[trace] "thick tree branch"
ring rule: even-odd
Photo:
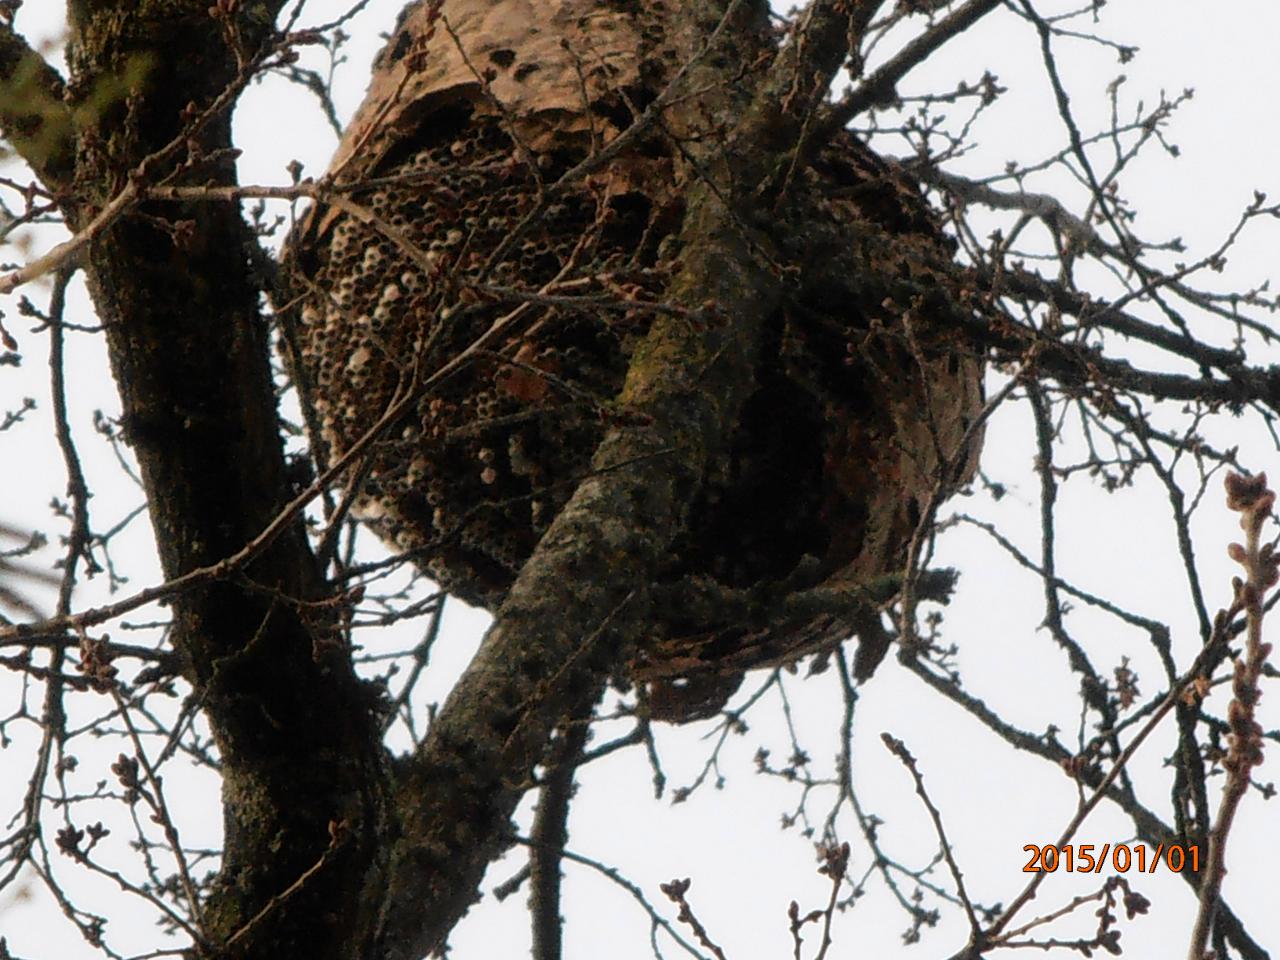
[[[172,597],[176,645],[209,718],[222,758],[226,845],[220,874],[203,916],[212,942],[232,940],[231,954],[348,957],[359,955],[352,925],[333,904],[360,904],[363,884],[374,875],[383,818],[380,798],[387,780],[372,699],[358,682],[334,626],[336,612],[299,522],[295,521],[231,580],[203,583]],[[289,499],[271,376],[267,332],[247,266],[252,235],[234,205],[143,204],[125,211],[90,239],[86,261],[90,287],[104,325],[127,433],[141,469],[164,573],[170,580],[233,555],[267,527]],[[281,3],[248,7],[234,23],[213,16],[206,2],[172,2],[121,11],[116,4],[74,4],[71,59],[80,98],[99,88],[125,64],[136,64],[129,96],[95,106],[93,137],[79,155],[80,195],[67,199],[70,208],[97,209],[122,192],[128,171],[183,182],[233,183],[228,91],[244,80],[243,69],[270,38],[268,28]],[[200,110],[216,103],[226,107],[201,117]]]
[[[679,319],[660,317],[630,371],[622,400],[633,424],[610,431],[594,458],[595,474],[579,487],[521,571],[476,657],[445,703],[401,792],[403,835],[377,948],[391,958],[412,958],[439,945],[471,901],[484,867],[509,841],[507,821],[565,703],[593,695],[630,645],[627,640],[643,620],[648,605],[642,591],[663,551],[681,529],[685,510],[710,463],[723,456],[730,427],[745,396],[761,328],[778,300],[777,284],[751,248],[769,249],[767,237],[745,238],[718,201],[702,193],[687,224],[685,249],[691,252],[672,293],[675,302],[693,306],[712,300],[728,320],[700,330]]]
[[[75,141],[71,112],[64,102],[65,84],[60,74],[7,25],[0,25],[0,131],[51,192],[60,193],[69,186],[74,170]]]
[[[698,151],[715,155],[715,169],[728,171],[725,182],[696,184],[691,190],[682,235],[683,263],[665,298],[688,309],[713,305],[718,320],[698,327],[679,317],[659,316],[631,363],[619,404],[632,415],[609,431],[593,458],[594,472],[556,518],[517,577],[475,659],[452,691],[402,784],[399,803],[403,838],[394,856],[389,890],[374,950],[390,960],[407,960],[439,946],[475,897],[486,864],[511,841],[508,821],[549,736],[569,703],[594,698],[609,672],[622,662],[647,611],[646,587],[661,556],[683,527],[686,509],[707,471],[722,461],[739,408],[748,395],[764,326],[780,302],[781,285],[774,271],[778,252],[770,233],[748,229],[749,203],[729,209],[724,198],[751,196],[799,143],[804,118],[821,100],[847,49],[848,24],[827,4],[817,4],[817,29],[773,64],[727,142],[702,144]],[[690,4],[684,12],[694,43],[717,26],[726,9],[717,3]],[[707,63],[690,72],[691,85],[732,89],[728,65]],[[715,105],[722,119],[732,119],[732,100]],[[749,48],[750,23],[744,22],[738,46]]]

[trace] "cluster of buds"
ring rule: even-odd
[[[1275,552],[1274,544],[1261,544],[1262,527],[1273,511],[1276,495],[1267,485],[1266,475],[1262,473],[1250,477],[1230,472],[1225,481],[1229,508],[1241,514],[1240,524],[1246,535],[1244,544],[1230,543],[1228,554],[1245,568],[1245,577],[1233,578],[1236,606],[1244,611],[1247,619],[1247,645],[1244,657],[1236,659],[1232,683],[1233,698],[1228,710],[1228,722],[1230,727],[1229,748],[1224,764],[1230,774],[1247,778],[1249,769],[1262,763],[1263,731],[1254,718],[1255,708],[1261,694],[1259,681],[1272,645],[1262,641],[1261,624],[1264,613],[1263,599],[1266,592],[1280,580],[1280,561]]]
[[[96,692],[107,693],[116,688],[118,669],[112,663],[112,651],[106,636],[99,638],[91,638],[84,631],[80,631],[80,658],[76,666],[77,670],[86,675],[89,684]]]

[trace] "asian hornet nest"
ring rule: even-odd
[[[655,126],[569,188],[546,193],[563,173],[609,145],[656,99],[680,61],[664,33],[664,7],[588,0],[450,0],[443,30],[437,3],[409,8],[375,66],[375,82],[337,152],[328,176],[349,202],[317,205],[292,238],[286,261],[299,299],[290,340],[293,376],[314,413],[315,447],[332,460],[368,431],[415,372],[468,358],[373,445],[357,506],[358,516],[456,596],[493,610],[588,466],[636,344],[643,338],[679,250],[683,178],[689,175],[668,124]],[[972,477],[978,443],[969,427],[981,408],[981,362],[933,332],[918,306],[883,294],[904,274],[946,290],[933,265],[950,263],[950,250],[921,195],[851,135],[843,135],[793,176],[790,205],[793,293],[776,319],[735,435],[730,468],[707,482],[660,577],[708,596],[721,589],[786,593],[813,585],[867,584],[900,570],[926,503]],[[746,623],[684,606],[659,615],[632,668],[655,716],[684,721],[717,710],[750,667],[788,662],[862,633],[858,673],[866,676],[885,651],[877,613],[817,612],[807,617]],[[840,270],[852,249],[861,281],[850,286]],[[504,315],[501,333],[472,345]]]

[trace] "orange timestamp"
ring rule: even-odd
[[[1100,846],[1093,844],[1068,844],[1063,846],[1026,844],[1022,849],[1030,854],[1030,859],[1023,868],[1023,872],[1083,872],[1102,873],[1109,866],[1116,873],[1127,873],[1132,869],[1138,872],[1154,873],[1162,862],[1172,872],[1179,873],[1188,868],[1194,873],[1199,871],[1200,849],[1198,845],[1158,845],[1149,858],[1146,844],[1105,844]]]

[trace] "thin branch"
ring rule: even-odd
[[[1261,529],[1271,514],[1277,495],[1267,487],[1265,473],[1247,479],[1239,474],[1227,474],[1228,506],[1241,513],[1240,523],[1246,534],[1245,545],[1231,544],[1230,555],[1245,567],[1247,579],[1234,578],[1237,605],[1243,608],[1247,622],[1247,644],[1244,658],[1236,661],[1233,676],[1233,698],[1227,711],[1231,732],[1227,757],[1222,762],[1228,776],[1215,821],[1210,831],[1207,866],[1201,878],[1199,905],[1190,943],[1188,960],[1205,960],[1225,870],[1225,850],[1235,815],[1250,783],[1252,770],[1263,762],[1263,732],[1255,717],[1255,707],[1261,695],[1259,682],[1272,646],[1262,639],[1265,593],[1280,580],[1279,560],[1272,544],[1261,545]]]
[[[901,761],[913,778],[917,794],[925,805],[933,823],[943,855],[957,887],[957,895],[964,909],[970,925],[971,935],[975,939],[981,936],[981,925],[964,885],[963,874],[955,860],[951,844],[946,834],[939,811],[925,789],[923,777],[919,770],[915,759],[903,741],[887,733],[882,733],[881,738],[887,748]]]
[[[567,715],[549,751],[530,841],[532,949],[533,960],[560,960],[562,953],[561,883],[561,861],[568,834],[567,821],[574,788],[574,777],[589,736],[593,701],[587,701]]]
[[[892,58],[859,84],[834,106],[823,120],[817,140],[824,143],[856,117],[868,109],[892,103],[896,96],[896,86],[904,76],[934,53],[941,46],[966,30],[1001,4],[1004,0],[970,0],[908,43]]]

